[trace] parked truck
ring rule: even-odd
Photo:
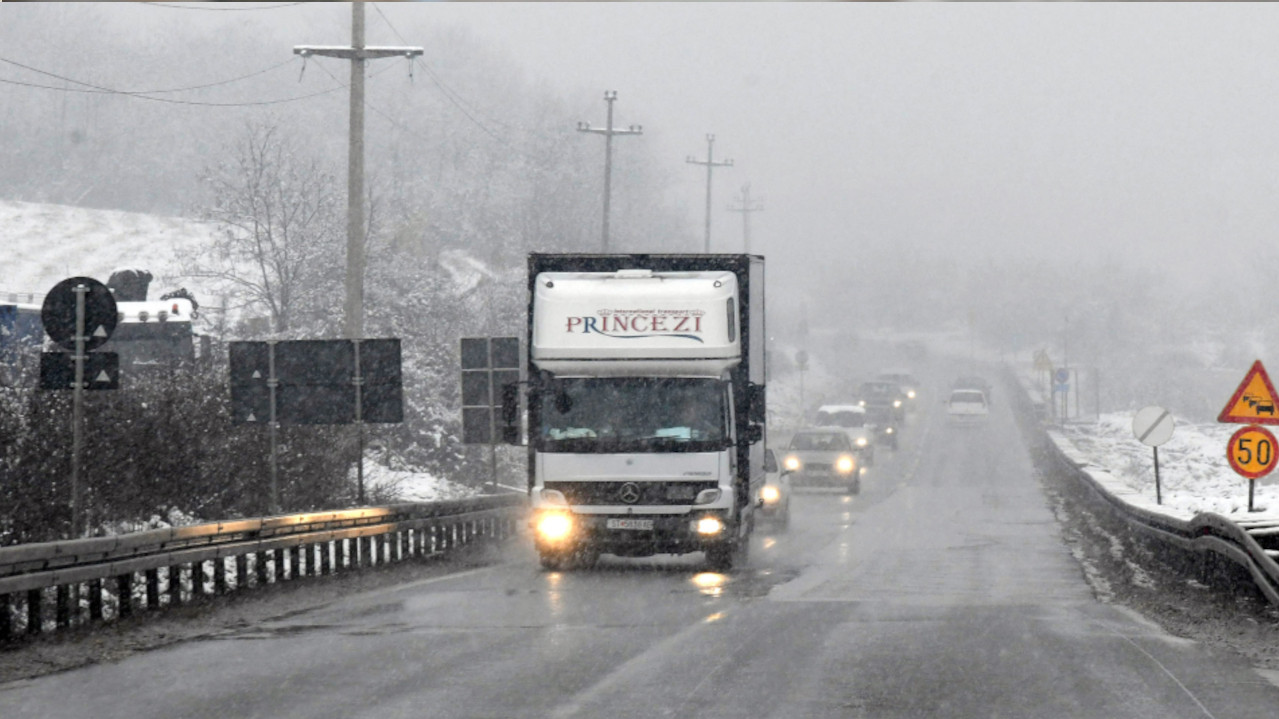
[[[533,254],[529,258],[528,353],[526,391],[531,526],[542,565],[549,569],[591,565],[602,552],[626,557],[704,551],[711,566],[725,571],[746,556],[755,517],[756,498],[764,480],[765,354],[763,257],[753,255]],[[504,404],[506,421],[518,423],[518,395],[508,390]]]

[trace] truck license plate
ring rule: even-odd
[[[654,520],[650,519],[608,519],[605,526],[609,529],[634,530],[652,530],[654,527]]]

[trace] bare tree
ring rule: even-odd
[[[342,278],[343,192],[333,173],[327,171],[319,160],[305,155],[275,123],[249,123],[241,137],[224,154],[229,158],[203,170],[201,181],[211,190],[211,206],[202,211],[202,218],[217,225],[214,242],[182,258],[186,275],[219,283],[230,297],[229,309],[264,312],[275,335],[299,329],[310,320],[326,326]]]

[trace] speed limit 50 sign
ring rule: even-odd
[[[1248,425],[1235,432],[1229,440],[1227,450],[1227,458],[1233,469],[1239,474],[1249,479],[1256,479],[1269,473],[1275,468],[1276,454],[1276,439],[1270,431],[1258,425]]]

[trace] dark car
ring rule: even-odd
[[[888,381],[876,380],[862,383],[859,388],[859,404],[869,410],[875,407],[887,408],[894,420],[899,423],[903,422],[905,418],[906,404],[907,399],[905,394],[897,383]]]
[[[894,450],[898,448],[899,423],[894,419],[892,411],[889,407],[879,406],[866,407],[866,426],[871,429],[872,435],[877,443],[887,446]]]
[[[901,368],[887,368],[880,371],[875,379],[879,381],[893,382],[899,386],[907,404],[913,404],[917,398],[920,388],[920,383],[909,369]]]

